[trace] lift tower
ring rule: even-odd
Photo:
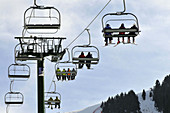
[[[38,113],[45,113],[44,110],[45,110],[44,99],[44,65],[44,61],[45,57],[51,56],[51,60],[56,62],[61,59],[63,58],[61,57],[65,54],[65,50],[62,50],[62,48],[61,43],[63,39],[67,39],[66,38],[60,37],[15,37],[15,39],[17,39],[21,40],[21,44],[20,42],[15,48],[15,60],[18,61],[36,60],[37,62],[37,89],[38,107]],[[28,42],[26,44],[24,40],[28,40]],[[58,42],[56,45],[55,41],[58,40]]]
[[[67,39],[64,37],[57,37],[52,34],[56,34],[60,28],[61,24],[61,17],[60,13],[55,7],[49,6],[40,6],[36,4],[36,0],[34,0],[34,5],[28,8],[24,13],[24,27],[22,31],[22,36],[20,37],[16,37],[14,38],[19,40],[19,44],[16,45],[15,50],[15,62],[25,61],[29,61],[32,60],[37,62],[37,88],[38,108],[38,113],[45,113],[45,109],[44,90],[44,63],[45,57],[48,57],[51,61],[52,62],[57,62],[62,59],[62,58],[65,53],[65,49],[62,49],[62,40]],[[28,34],[31,36],[26,36]]]

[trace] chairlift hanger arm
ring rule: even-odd
[[[10,92],[12,92],[12,88],[14,88],[12,86],[14,82],[14,80],[12,80],[10,84]]]
[[[90,34],[89,29],[86,29],[88,33],[89,37],[89,44],[86,44],[89,46],[91,43],[91,38]]]
[[[67,61],[57,62],[60,63],[71,63],[70,58],[70,53],[68,49],[68,48],[63,49],[66,50],[68,54],[68,60]]]
[[[120,13],[120,14],[125,12],[126,11],[126,7],[125,0],[123,0],[123,2],[124,10],[116,13]]]
[[[89,30],[90,29],[84,29],[87,31],[89,38],[89,43],[86,45],[82,45],[85,46],[89,46],[91,43],[91,36]]]
[[[34,0],[34,5],[37,6],[39,5],[36,4],[36,0]]]

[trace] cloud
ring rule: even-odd
[[[168,63],[170,54],[169,45],[169,27],[170,23],[169,21],[170,17],[168,13],[170,12],[168,1],[153,0],[149,1],[144,0],[140,1],[126,1],[128,12],[133,12],[138,17],[141,31],[140,36],[136,37],[137,46],[131,45],[120,45],[116,47],[111,46],[107,47],[103,47],[104,43],[104,38],[102,37],[101,18],[105,13],[116,12],[122,9],[122,2],[116,1],[112,1],[109,5],[95,21],[90,27],[89,26],[92,39],[92,45],[98,46],[100,53],[100,60],[98,65],[94,66],[94,69],[89,71],[85,68],[82,70],[78,70],[78,74],[75,81],[71,82],[57,82],[57,91],[62,94],[62,111],[78,110],[90,104],[94,104],[100,100],[106,99],[110,96],[133,89],[137,91],[142,91],[142,88],[151,87],[156,79],[160,79],[169,72],[169,63]],[[8,92],[9,86],[9,81],[7,78],[7,67],[12,63],[14,58],[13,53],[13,49],[18,42],[17,40],[14,40],[14,36],[20,36],[23,28],[23,12],[29,7],[33,5],[33,2],[20,0],[14,1],[7,0],[0,2],[0,12],[1,16],[0,27],[0,50],[2,54],[0,61],[2,68],[0,69],[5,80],[0,80],[0,84],[6,83],[6,87],[2,88]],[[61,12],[62,18],[62,26],[57,35],[58,36],[66,36],[67,40],[63,41],[63,46],[66,47],[78,34],[82,32],[85,28],[108,1],[86,0],[87,1],[79,0],[66,0],[62,1],[52,0],[39,0],[37,4],[47,4],[55,6]],[[13,112],[21,112],[24,110],[27,112],[35,112],[37,99],[36,90],[36,65],[31,65],[31,77],[26,83],[16,83],[15,88],[16,90],[20,90],[24,95],[26,100],[23,106],[19,109],[12,108]],[[47,61],[45,64],[45,87],[48,89],[54,74],[54,65]],[[85,31],[68,50],[71,50],[73,46],[87,42],[88,35]],[[5,106],[2,102],[0,110],[4,110]],[[0,95],[4,95],[1,92]],[[69,103],[75,103],[72,105]],[[5,58],[8,59],[6,62]]]

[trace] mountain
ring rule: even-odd
[[[156,80],[155,85],[154,87],[147,91],[143,90],[143,92],[136,95],[133,90],[130,91],[126,94],[121,93],[120,95],[116,95],[115,97],[109,97],[107,101],[100,104],[89,107],[82,110],[77,111],[73,112],[68,112],[71,113],[111,113],[170,113],[170,106],[169,108],[170,102],[170,75],[167,75],[163,81],[161,85],[159,81],[160,80]],[[102,108],[99,107],[102,106]]]
[[[142,93],[137,94],[139,103],[140,103],[140,111],[143,113],[160,113],[162,112],[158,112],[154,105],[155,103],[156,102],[152,101],[152,98],[154,98],[149,96],[150,92],[151,91],[147,91],[146,94],[146,98],[147,99],[143,100],[142,95]],[[96,104],[98,105],[91,106],[82,110],[71,112],[68,113],[101,113],[102,109],[101,107],[100,109],[100,105],[102,104]]]
[[[94,105],[89,107],[82,110],[71,112],[67,112],[70,113],[94,113],[92,112],[97,113],[101,113],[102,109],[101,107],[100,109],[100,105],[102,104],[96,104],[98,105]]]

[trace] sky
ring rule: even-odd
[[[96,46],[100,52],[100,60],[98,65],[93,66],[93,70],[87,70],[85,66],[82,70],[79,70],[75,81],[63,82],[56,82],[57,90],[61,95],[61,110],[52,111],[47,109],[47,113],[59,112],[63,113],[82,109],[92,105],[98,104],[106,100],[110,96],[114,96],[123,92],[127,92],[133,89],[136,93],[140,93],[144,89],[150,89],[155,83],[156,79],[162,81],[164,77],[170,73],[169,67],[170,67],[169,33],[170,19],[170,1],[164,0],[143,0],[139,1],[133,0],[126,0],[126,12],[130,12],[134,14],[138,17],[140,30],[141,30],[140,35],[136,37],[136,43],[139,45],[125,45],[121,44],[116,47],[110,46],[104,48],[104,39],[102,35],[102,25],[101,21],[102,17],[105,14],[124,10],[123,9],[122,1],[118,0],[112,0],[109,4],[89,27],[92,41],[91,45]],[[1,54],[0,59],[0,77],[1,75],[0,84],[0,112],[5,113],[6,111],[6,106],[4,102],[4,95],[9,92],[10,84],[10,80],[8,77],[8,66],[14,63],[14,48],[19,42],[13,37],[21,36],[23,27],[23,14],[26,9],[33,5],[33,1],[29,0],[17,0],[13,1],[9,0],[1,0],[0,3],[0,50]],[[38,4],[44,4],[56,7],[60,11],[62,18],[61,28],[55,36],[63,36],[67,38],[63,43],[63,49],[84,30],[91,21],[105,5],[109,1],[103,0],[61,0],[37,0]],[[19,107],[10,107],[9,112],[12,113],[37,113],[37,92],[36,94],[37,87],[36,83],[37,79],[36,74],[36,64],[28,64],[31,68],[31,76],[28,81],[14,81],[13,91],[20,91],[24,96],[24,104]],[[54,70],[55,64],[46,59],[45,62],[45,90],[47,91],[49,88],[55,72]],[[69,48],[69,52],[74,46],[88,43],[88,35],[85,31]]]

